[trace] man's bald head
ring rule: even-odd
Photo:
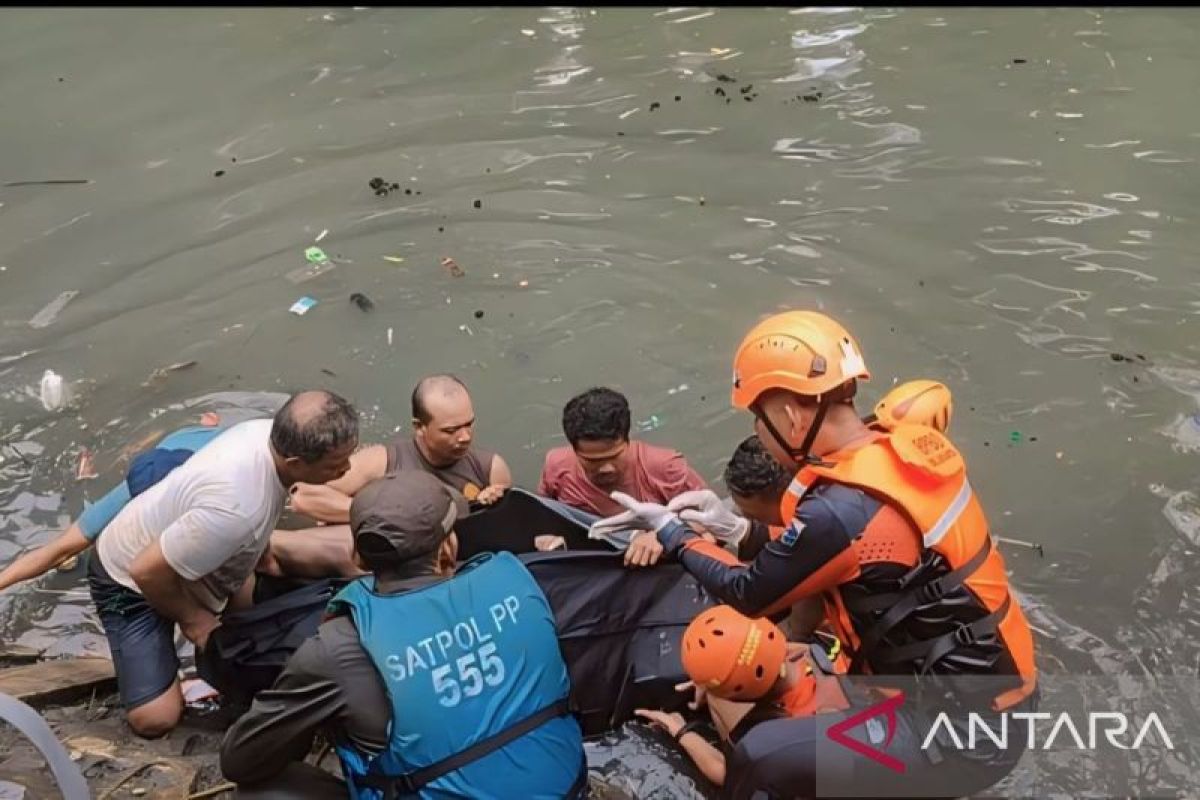
[[[429,423],[432,418],[430,407],[431,398],[438,397],[448,399],[456,399],[460,396],[465,395],[469,396],[464,383],[455,376],[450,374],[437,374],[422,378],[414,388],[411,399],[411,407],[413,419],[420,424],[424,425]]]
[[[319,390],[301,392],[292,396],[275,415],[271,435],[271,444],[278,455],[285,459],[296,458],[308,464],[313,464],[334,451],[356,446],[358,439],[358,413],[348,401],[333,392]]]

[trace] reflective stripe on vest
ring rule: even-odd
[[[351,612],[362,644],[384,683],[391,707],[388,747],[374,755],[344,743],[337,747],[354,800],[376,800],[390,795],[381,788],[394,778],[396,795],[440,796],[501,797],[552,797],[565,795],[576,780],[582,761],[582,736],[575,718],[560,714],[569,693],[569,681],[548,603],[527,569],[511,553],[485,554],[470,560],[451,579],[397,595],[375,594],[371,577],[349,584],[330,605]],[[560,712],[509,742],[501,734],[556,704]],[[454,757],[491,738],[501,743],[494,750],[476,755],[466,763]],[[449,763],[453,768],[429,779],[427,792],[413,785],[412,776],[439,772],[436,765]]]

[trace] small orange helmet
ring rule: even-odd
[[[755,700],[766,694],[780,676],[786,657],[786,640],[781,630],[766,618],[752,619],[741,614],[728,605],[720,605],[702,612],[690,623],[683,636],[682,664],[692,681],[719,697],[739,701]]]
[[[855,379],[870,379],[869,374],[857,343],[843,326],[821,313],[810,311],[790,311],[771,316],[756,325],[744,338],[735,355],[732,401],[735,408],[746,410],[765,392],[771,389],[785,389],[802,396],[818,397]]]
[[[909,381],[893,388],[875,405],[874,414],[878,426],[890,431],[899,423],[925,425],[945,433],[951,421],[953,406],[950,390],[940,382],[924,379]]]

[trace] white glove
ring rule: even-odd
[[[654,503],[641,502],[621,492],[612,492],[611,497],[628,510],[608,518],[600,520],[592,524],[589,530],[589,538],[610,540],[620,537],[626,545],[638,531],[647,530],[656,532],[673,521],[677,521],[678,517],[664,506]],[[625,534],[617,537],[618,532]]]
[[[668,510],[678,513],[683,522],[694,522],[702,526],[723,542],[736,546],[747,534],[751,527],[750,521],[736,513],[711,490],[693,490],[674,497],[668,505]]]

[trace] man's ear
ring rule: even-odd
[[[800,406],[788,400],[783,407],[784,413],[788,417],[791,428],[788,432],[789,439],[801,439],[801,433],[807,428],[807,424]]]
[[[412,428],[414,432],[419,432],[424,428],[424,424],[418,419],[414,417],[411,421]]]

